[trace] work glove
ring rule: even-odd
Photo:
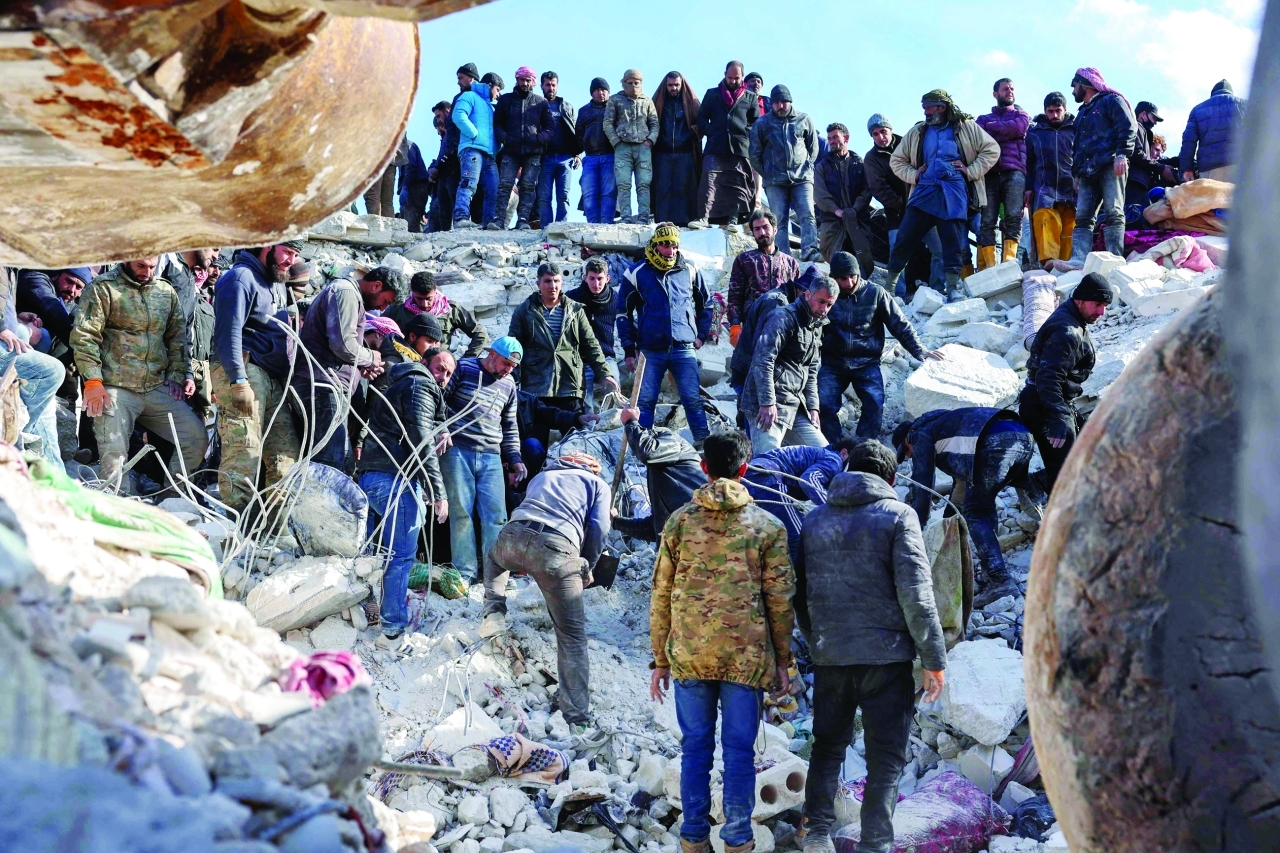
[[[255,396],[251,386],[248,382],[232,384],[230,406],[232,410],[242,417],[252,417],[254,408]]]
[[[83,396],[85,413],[90,417],[98,417],[105,414],[111,403],[109,394],[100,380],[90,380],[85,383]]]
[[[736,347],[738,343],[741,334],[742,328],[740,324],[735,324],[730,326],[729,331],[730,342],[732,346]]]

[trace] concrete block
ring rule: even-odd
[[[919,315],[931,315],[947,304],[944,295],[929,287],[918,287],[909,306],[911,311]]]
[[[957,344],[992,353],[1003,354],[1017,340],[1018,332],[1000,324],[986,321],[964,324],[956,338]]]
[[[993,836],[990,841],[987,853],[1039,853],[1041,844],[1034,839],[1011,836]]]
[[[924,326],[923,331],[926,335],[936,336],[953,334],[965,323],[982,321],[988,319],[989,311],[985,300],[974,298],[947,304],[937,309]]]
[[[492,818],[505,827],[512,827],[516,817],[529,803],[529,799],[520,791],[513,787],[496,787],[489,792],[489,810]]]
[[[1004,640],[977,640],[958,643],[948,654],[948,676],[942,698],[942,721],[987,746],[996,746],[1006,740],[1026,708],[1026,702],[1021,653],[1008,647]]]
[[[476,281],[442,286],[438,289],[453,303],[478,313],[494,311],[499,307],[507,305],[507,292],[503,285],[482,281]]]
[[[1058,276],[1054,287],[1057,293],[1064,298],[1069,297],[1071,293],[1083,278],[1084,274],[1081,270],[1073,270]]]
[[[668,762],[663,771],[663,786],[664,796],[677,808],[682,809],[682,802],[680,794],[681,768],[681,761],[677,759]]]
[[[801,759],[793,757],[756,774],[756,804],[752,814],[752,821],[760,822],[804,803],[804,788],[808,771],[808,763]],[[711,814],[713,821],[720,823],[725,821],[723,809],[723,790],[720,783],[713,784]]]
[[[1000,800],[1000,805],[1011,813],[1015,810],[1017,806],[1026,800],[1036,796],[1037,792],[1015,781],[1009,781],[1006,786]]]
[[[1125,258],[1104,251],[1102,252],[1090,252],[1081,271],[1081,276],[1096,272],[1107,278],[1112,270],[1126,264]]]
[[[305,558],[294,565],[263,579],[248,595],[245,603],[258,625],[269,628],[282,634],[294,628],[310,626],[361,601],[369,595],[370,590],[367,584],[352,579],[342,561],[319,561]]]
[[[904,382],[904,394],[907,411],[913,418],[935,409],[953,409],[971,406],[986,406],[1001,407],[1012,403],[1021,389],[1022,383],[1017,374],[1001,356],[954,344],[941,346],[942,360],[927,360]]]
[[[1157,291],[1162,289],[1162,284],[1166,271],[1161,265],[1149,259],[1144,259],[1139,261],[1114,268],[1107,275],[1108,283],[1125,304],[1132,304],[1132,300],[1139,298],[1153,290]]]
[[[1009,260],[975,273],[964,280],[972,297],[977,298],[989,299],[998,295],[1021,288],[1023,276],[1020,264],[1015,260]]]
[[[313,647],[318,650],[350,650],[354,648],[358,635],[356,629],[336,615],[325,619],[311,631],[310,640]]]
[[[1185,289],[1168,292],[1150,293],[1138,299],[1132,303],[1135,313],[1141,316],[1152,316],[1177,312],[1197,301],[1209,289],[1205,287],[1190,287]]]
[[[1014,343],[1002,356],[1012,369],[1019,370],[1026,366],[1029,357],[1029,353],[1024,346],[1020,340]]]
[[[960,754],[959,761],[962,774],[989,796],[1012,769],[1014,760],[1007,752],[998,746],[987,746],[979,744],[972,747]]]
[[[1166,272],[1162,289],[1166,292],[1172,292],[1186,289],[1194,285],[1198,274],[1190,270],[1184,269],[1173,269]]]
[[[480,794],[463,796],[458,804],[457,814],[459,822],[480,825],[487,823],[490,815],[488,799]]]
[[[641,757],[632,779],[638,786],[640,790],[654,797],[661,796],[664,791],[664,780],[665,772],[669,763],[665,757],[659,754],[647,753]]]

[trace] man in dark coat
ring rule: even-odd
[[[869,216],[872,195],[862,158],[849,149],[849,130],[842,123],[831,123],[826,128],[828,151],[818,158],[815,169],[814,202],[817,213],[820,253],[829,264],[837,252],[850,252],[857,258],[863,277],[869,277],[874,267],[871,246],[862,220]],[[896,214],[901,217],[901,209]]]
[[[1229,179],[1228,169],[1236,156],[1235,144],[1240,134],[1247,102],[1235,95],[1229,81],[1223,79],[1214,86],[1209,99],[1197,105],[1191,110],[1183,135],[1179,166],[1184,182],[1200,177],[1225,181]]]
[[[537,137],[544,149],[538,199],[541,224],[544,228],[553,222],[566,220],[568,211],[568,181],[570,169],[576,169],[579,163],[578,156],[581,149],[576,138],[576,109],[558,93],[558,75],[553,71],[545,71],[541,77],[541,87],[546,100],[542,107]]]
[[[519,183],[519,194],[517,230],[530,230],[530,222],[535,212],[544,146],[538,137],[545,98],[533,91],[536,77],[533,70],[527,66],[521,66],[516,72],[516,81],[513,91],[500,96],[495,109],[494,122],[495,143],[500,148],[499,161],[499,178],[494,221],[500,226],[504,225],[512,191]]]
[[[698,118],[700,103],[688,82],[679,71],[667,73],[655,96],[654,103],[659,119],[659,137],[653,148],[652,213],[657,221],[670,221],[683,228],[696,218],[697,191],[702,155]]]
[[[672,430],[656,427],[646,429],[639,424],[640,409],[628,406],[620,412],[627,442],[636,459],[646,466],[647,488],[651,509],[650,515],[632,518],[619,516],[613,519],[613,527],[627,536],[657,543],[670,515],[691,500],[695,490],[707,482],[701,467],[701,456],[697,450]]]
[[[746,87],[743,80],[743,64],[733,60],[726,66],[725,77],[718,86],[708,90],[701,101],[698,117],[699,128],[706,141],[703,150],[702,174],[699,185],[699,224],[732,225],[742,221],[753,209],[756,192],[756,178],[749,161],[749,128],[760,116],[757,95]]]
[[[1073,152],[1072,173],[1077,185],[1077,193],[1071,265],[1080,269],[1093,246],[1094,226],[1101,217],[1106,250],[1123,258],[1125,222],[1123,207],[1127,177],[1136,139],[1136,120],[1128,102],[1121,94],[1108,86],[1096,68],[1085,67],[1078,70],[1072,81],[1073,97],[1080,106],[1075,123],[1076,129]]]
[[[863,157],[864,174],[871,197],[881,204],[890,252],[905,212],[909,190],[907,184],[893,172],[890,163],[892,155],[902,141],[902,137],[894,132],[889,119],[882,114],[876,112],[867,120],[867,131],[874,145]],[[926,234],[922,247],[913,253],[903,274],[895,285],[895,295],[900,295],[909,300],[915,289],[915,281],[927,281],[934,289],[943,290],[944,282],[940,239],[935,228]],[[882,259],[887,263],[887,256]]]
[[[1075,116],[1067,112],[1065,98],[1061,93],[1053,92],[1044,98],[1044,112],[1037,116],[1027,136],[1027,186],[1024,204],[1031,210],[1032,243],[1036,258],[1047,269],[1052,269],[1054,260],[1064,262],[1071,258],[1076,196],[1072,174],[1072,163],[1075,135]]]
[[[582,209],[588,223],[613,223],[616,213],[616,184],[613,147],[604,130],[604,120],[610,93],[609,84],[604,78],[596,77],[591,84],[591,100],[577,113],[576,134],[579,146],[583,152],[580,185]]]

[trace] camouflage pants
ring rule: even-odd
[[[171,472],[181,473],[183,463],[189,477],[198,469],[209,444],[204,424],[186,402],[173,399],[165,386],[161,385],[143,394],[118,387],[106,386],[110,401],[106,412],[92,421],[101,457],[99,478],[113,484],[120,478],[132,433],[137,425],[169,441],[174,441],[175,431],[182,455],[182,464],[176,458],[169,463]],[[173,429],[169,425],[168,414],[173,415]]]
[[[614,166],[618,211],[618,215],[624,217],[631,215],[631,189],[633,172],[635,177],[635,188],[639,217],[648,219],[651,215],[650,194],[652,179],[652,154],[650,149],[639,143],[623,143],[616,145],[614,153]]]
[[[222,447],[218,480],[222,501],[239,512],[249,505],[255,491],[250,483],[269,487],[279,481],[297,461],[300,453],[300,442],[289,406],[281,404],[286,388],[282,383],[256,365],[245,361],[246,375],[255,397],[254,411],[251,416],[242,416],[230,409],[231,389],[227,375],[220,364],[212,365],[211,376],[212,391],[220,402],[217,425]],[[271,428],[264,434],[269,423]]]

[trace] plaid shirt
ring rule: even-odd
[[[784,283],[796,280],[800,274],[799,264],[794,258],[776,249],[772,255],[757,249],[739,254],[734,261],[731,272],[727,301],[727,314],[730,325],[740,325],[748,307],[760,295]]]

